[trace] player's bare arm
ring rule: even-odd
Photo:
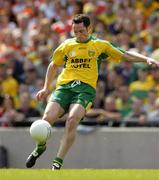
[[[51,62],[48,67],[47,72],[45,77],[45,81],[43,89],[42,89],[38,92],[36,96],[37,100],[39,100],[39,101],[44,99],[48,96],[49,92],[49,89],[50,85],[54,78],[58,68],[58,66],[52,62]]]
[[[159,61],[153,59],[149,57],[143,55],[136,52],[128,51],[127,50],[124,54],[124,59],[130,62],[145,62],[151,65],[152,64],[153,64],[159,67]]]

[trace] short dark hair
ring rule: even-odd
[[[89,16],[85,14],[78,14],[76,15],[75,15],[73,19],[73,23],[76,24],[83,23],[85,27],[88,27],[90,24],[91,23],[90,20]]]

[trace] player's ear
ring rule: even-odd
[[[91,26],[90,24],[87,28],[89,34],[92,34],[93,30],[92,24]]]

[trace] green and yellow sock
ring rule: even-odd
[[[57,168],[60,169],[61,168],[63,164],[63,160],[61,158],[57,157],[53,160],[53,166],[56,166],[57,164]]]
[[[35,151],[40,155],[46,150],[46,143],[44,144],[37,144]]]

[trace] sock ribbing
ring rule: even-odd
[[[61,167],[63,163],[63,160],[61,158],[57,157],[53,160],[53,164],[54,162],[59,164]]]

